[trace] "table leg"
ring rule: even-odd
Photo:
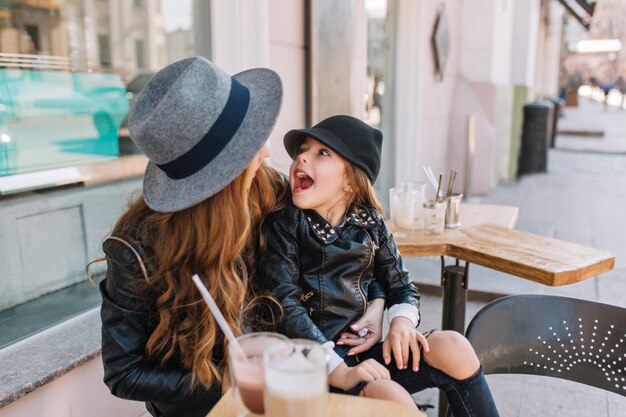
[[[443,311],[442,330],[454,330],[464,335],[465,321],[465,313],[467,294],[468,271],[469,265],[466,261],[465,266],[460,266],[458,259],[454,265],[445,265],[444,257],[441,257],[442,266],[441,281],[441,285],[443,288]]]
[[[441,260],[442,269],[441,272],[441,285],[443,288],[443,309],[442,330],[454,330],[464,335],[465,321],[465,314],[467,295],[467,287],[469,263],[467,261],[464,266],[460,266],[458,258],[454,265],[445,265],[445,260],[442,255]],[[440,389],[439,402],[439,417],[445,417],[447,414],[448,404],[444,393]]]

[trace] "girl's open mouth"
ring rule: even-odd
[[[303,191],[309,188],[314,184],[314,180],[303,170],[299,169],[295,169],[293,174],[294,176],[294,185],[293,192]]]

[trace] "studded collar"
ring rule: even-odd
[[[370,210],[362,208],[352,208],[347,213],[340,225],[333,227],[320,215],[315,210],[303,210],[304,215],[318,239],[323,243],[329,244],[335,241],[339,236],[344,228],[349,224],[355,225],[365,228],[380,225],[381,223],[380,216],[376,210]]]

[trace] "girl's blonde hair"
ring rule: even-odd
[[[382,204],[376,195],[375,191],[371,182],[363,170],[344,158],[345,164],[345,171],[346,177],[353,190],[351,198],[348,205],[350,207],[357,207],[371,209],[373,208],[377,210],[382,217],[384,214],[384,210]]]
[[[253,174],[250,164],[242,174],[223,189],[203,202],[184,210],[172,213],[161,213],[151,210],[142,198],[135,201],[118,221],[113,232],[132,237],[142,244],[151,246],[145,248],[151,270],[149,281],[143,286],[149,300],[154,300],[156,326],[149,338],[146,348],[147,355],[164,365],[178,352],[183,366],[193,371],[192,383],[198,380],[209,388],[217,378],[220,382],[225,368],[225,359],[215,365],[213,360],[216,344],[221,342],[226,353],[226,341],[218,333],[218,326],[191,280],[193,274],[199,273],[235,335],[241,333],[242,324],[240,319],[248,285],[248,269],[242,253],[253,240],[254,230],[265,212],[271,210],[276,201],[276,175],[262,165],[248,190],[246,179]]]

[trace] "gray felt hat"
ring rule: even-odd
[[[159,71],[147,84],[138,98],[129,120],[130,136],[149,159],[144,178],[143,189],[144,199],[149,207],[158,212],[174,212],[188,208],[215,194],[240,175],[263,146],[272,130],[279,112],[282,98],[282,85],[279,76],[272,70],[261,68],[253,69],[231,76],[209,61],[200,57],[190,57],[171,64]]]

